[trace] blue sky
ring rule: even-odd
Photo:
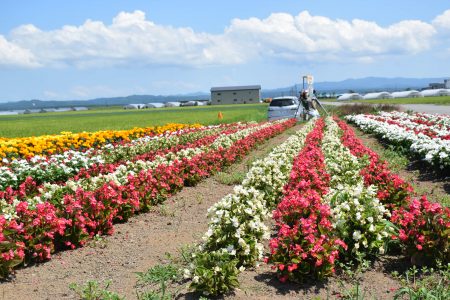
[[[314,74],[317,81],[330,81],[371,76],[396,77],[437,77],[450,76],[450,2],[439,0],[420,1],[350,0],[328,0],[302,1],[298,0],[222,1],[132,1],[114,0],[42,1],[1,0],[0,5],[0,102],[27,99],[84,99],[135,94],[176,94],[208,91],[211,86],[260,84],[265,88],[286,87],[298,82],[301,75],[309,73]]]

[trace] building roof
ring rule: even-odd
[[[243,90],[252,90],[256,89],[260,90],[262,86],[258,85],[249,85],[247,86],[237,86],[219,87],[213,87],[211,88],[211,92],[220,91],[226,91]]]

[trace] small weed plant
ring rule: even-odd
[[[69,285],[69,288],[77,293],[81,300],[121,300],[126,299],[116,293],[111,291],[107,290],[111,284],[110,280],[105,282],[104,288],[102,288],[99,282],[92,280],[83,285],[80,285],[73,283]]]
[[[450,264],[443,266],[439,263],[436,268],[430,268],[426,267],[418,268],[414,266],[405,273],[404,276],[398,276],[401,282],[403,287],[396,291],[394,299],[400,299],[419,300],[426,299],[441,300],[450,299]]]

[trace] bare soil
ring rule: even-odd
[[[89,280],[104,282],[111,280],[110,289],[129,299],[136,299],[137,283],[136,272],[144,272],[153,266],[167,261],[166,253],[177,256],[181,246],[198,242],[207,228],[207,209],[233,190],[233,186],[223,184],[214,176],[201,182],[197,186],[185,188],[149,213],[137,215],[126,223],[116,225],[115,234],[93,241],[85,248],[61,252],[54,255],[51,261],[30,266],[17,270],[14,276],[8,280],[0,283],[0,299],[78,299],[77,295],[68,288],[70,283],[84,284]],[[374,263],[369,271],[352,275],[336,275],[323,282],[313,281],[302,283],[281,283],[276,279],[274,271],[264,264],[254,270],[247,270],[240,274],[241,287],[233,293],[224,296],[225,299],[338,299],[358,288],[366,299],[392,299],[395,291],[401,284],[389,274],[394,270],[403,270],[410,266],[408,260],[399,257],[386,257]],[[264,156],[275,146],[283,142],[294,131],[301,127],[297,126],[260,146],[242,161],[229,168],[227,172],[245,172],[253,160]],[[435,193],[448,195],[447,182],[433,180],[424,182],[415,171],[403,170],[400,175],[408,180],[415,181],[417,185]],[[382,146],[372,137],[367,135],[360,135],[364,143],[379,152]],[[186,299],[198,299],[199,295],[188,292],[184,286],[180,290],[177,298]]]

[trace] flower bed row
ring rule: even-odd
[[[122,141],[129,141],[144,136],[160,134],[169,131],[175,131],[183,129],[200,127],[202,125],[196,124],[191,125],[171,123],[163,126],[159,126],[140,128],[135,128],[128,130],[111,130],[92,132],[73,133],[69,132],[63,132],[59,135],[47,135],[34,137],[16,138],[0,138],[0,159],[23,158],[31,157],[35,155],[50,155],[56,153],[62,153],[69,150],[77,150],[88,149],[94,147],[99,147],[106,144]]]
[[[25,191],[24,199],[15,198],[5,202],[12,211],[0,215],[0,275],[5,276],[16,266],[29,260],[39,261],[49,259],[53,251],[81,246],[96,234],[110,234],[114,231],[113,222],[126,220],[135,213],[148,210],[150,206],[165,200],[168,196],[186,185],[192,184],[240,158],[247,153],[254,145],[281,132],[295,124],[295,120],[270,123],[242,130],[236,133],[216,139],[210,147],[201,147],[197,149],[182,150],[176,155],[170,153],[147,164],[142,161],[121,166],[118,173],[84,179],[79,182],[70,182],[63,186],[52,185],[44,186],[48,191],[38,191],[31,188]]]
[[[113,163],[117,164],[126,160],[134,160],[143,159],[148,160],[150,156],[162,155],[161,151],[174,152],[176,147],[179,149],[192,147],[189,143],[203,139],[214,137],[224,133],[225,130],[238,130],[250,125],[236,123],[226,125],[191,128],[166,133],[154,136],[146,136],[126,143],[108,144],[99,149],[91,148],[84,151],[80,151],[70,150],[63,153],[49,156],[34,156],[28,159],[17,159],[9,161],[7,159],[0,168],[0,191],[4,190],[8,187],[16,190],[29,176],[38,184],[46,182],[50,183],[55,182],[63,182],[76,175],[80,172],[89,173],[94,169],[100,168],[109,169],[109,165]]]
[[[374,133],[382,139],[397,147],[406,151],[411,151],[429,163],[441,168],[450,167],[450,119],[444,116],[436,116],[423,114],[417,115],[409,115],[404,113],[394,112],[392,113],[383,113],[379,116],[369,115],[363,115],[347,116],[346,119],[355,124],[365,132]]]
[[[284,186],[288,180],[294,158],[303,147],[307,133],[312,130],[315,122],[311,121],[282,144],[275,148],[264,158],[254,162],[241,185],[236,187],[233,193],[225,197],[208,210],[209,221],[209,228],[203,238],[203,242],[194,256],[190,268],[185,270],[186,277],[192,278],[191,289],[209,294],[217,294],[226,292],[238,285],[237,274],[246,267],[255,265],[263,256],[263,248],[262,241],[269,237],[268,227],[263,223],[267,218],[270,209],[276,205],[281,197]]]
[[[361,174],[364,178],[366,185],[371,184],[376,186],[378,190],[378,197],[386,206],[391,208],[392,215],[391,220],[398,228],[398,232],[391,237],[394,239],[399,239],[406,253],[411,257],[413,261],[417,259],[428,262],[435,261],[439,259],[446,263],[450,262],[450,209],[447,207],[443,207],[438,203],[431,203],[425,195],[415,199],[412,187],[397,175],[392,173],[385,162],[380,160],[379,156],[369,148],[365,147],[362,143],[355,135],[352,129],[342,121],[338,121],[339,126],[343,131],[342,141],[350,150],[354,155],[360,158],[369,157],[369,166],[363,170],[361,170]]]

